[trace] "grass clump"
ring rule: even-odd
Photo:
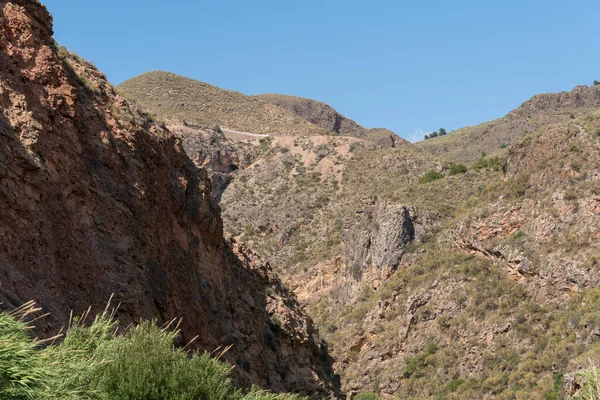
[[[295,395],[277,395],[255,388],[247,392],[235,388],[229,376],[231,367],[206,353],[202,354],[190,353],[174,346],[179,331],[157,326],[155,322],[145,321],[121,334],[116,333],[117,322],[107,311],[101,314],[88,326],[84,325],[85,317],[76,319],[60,344],[52,344],[42,349],[39,344],[29,338],[28,332],[31,328],[22,321],[34,307],[29,302],[29,308],[19,314],[0,314],[0,398],[20,400],[56,399],[99,400],[119,399],[124,400],[245,400],[300,399]]]
[[[422,184],[429,183],[439,179],[441,179],[444,177],[444,173],[438,172],[434,170],[430,170],[421,177],[419,179],[419,183]]]
[[[456,164],[452,164],[450,167],[449,171],[449,175],[454,175],[463,174],[467,172],[467,168],[464,164],[460,163]]]
[[[474,164],[473,162],[472,168],[476,170],[486,169],[501,170],[503,166],[503,163],[501,158],[497,156],[492,157],[488,157],[486,153],[483,151],[481,156]]]

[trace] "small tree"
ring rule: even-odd
[[[594,80],[593,85],[596,86],[600,85],[600,81],[596,80]]]
[[[447,134],[447,132],[444,128],[440,128],[439,131],[439,135],[442,136]]]

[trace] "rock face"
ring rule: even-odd
[[[409,143],[387,129],[382,128],[368,129],[359,125],[354,121],[337,112],[334,108],[324,103],[314,100],[294,96],[273,94],[256,95],[255,97],[263,101],[270,103],[287,110],[317,126],[322,128],[329,133],[335,133],[344,136],[351,136],[369,140],[385,148],[392,148],[404,143]]]
[[[364,137],[368,130],[358,124],[354,121],[342,115],[329,105],[318,101],[294,96],[273,94],[256,95],[255,97],[266,102],[273,104],[290,111],[295,114],[320,127],[329,132],[333,132],[345,136]]]
[[[253,383],[277,390],[299,391],[319,398],[338,391],[326,351],[322,348],[312,324],[289,291],[284,288],[268,266],[241,245],[224,238],[220,212],[212,198],[207,172],[194,166],[181,147],[180,139],[120,96],[93,66],[57,47],[52,38],[52,20],[45,7],[35,0],[0,0],[0,242],[0,303],[10,308],[33,298],[52,315],[37,322],[39,335],[48,336],[67,323],[71,309],[78,314],[91,305],[93,310],[101,310],[112,293],[120,305],[118,317],[123,324],[153,318],[163,321],[182,316],[184,341],[199,335],[195,347],[212,351],[220,346],[233,346],[224,358],[235,365],[236,379],[245,384]]]
[[[575,109],[594,109],[600,107],[600,88],[595,86],[591,87],[585,85],[581,85],[575,87],[572,91],[568,92],[550,93],[540,94],[533,97],[525,102],[518,108],[508,113],[507,117],[512,119],[517,118],[530,116],[533,114],[550,111],[555,112],[562,110],[569,111]]]
[[[357,213],[357,220],[349,229],[345,230],[343,236],[344,248],[343,259],[358,281],[363,271],[371,265],[375,265],[385,275],[389,276],[399,266],[405,247],[415,239],[415,228],[413,222],[415,218],[415,209],[411,211],[407,206],[383,204],[370,205]]]
[[[257,158],[257,149],[251,144],[239,141],[233,142],[227,139],[221,131],[199,127],[189,123],[173,123],[168,125],[168,129],[181,139],[183,148],[192,160],[198,167],[207,169],[211,182],[213,198],[218,202],[237,171],[250,165]]]

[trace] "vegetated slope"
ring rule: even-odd
[[[199,354],[175,346],[178,337],[174,324],[159,328],[155,322],[144,321],[123,331],[117,329],[118,321],[114,320],[109,309],[96,316],[86,314],[74,317],[60,342],[54,341],[43,347],[29,336],[31,325],[27,323],[28,319],[38,316],[34,303],[28,303],[9,313],[0,313],[0,369],[2,373],[0,384],[0,398],[14,400],[23,399],[36,400],[59,399],[63,400],[130,399],[192,400],[203,399],[240,400],[299,400],[303,398],[297,395],[277,394],[254,387],[250,390],[236,388],[230,378],[231,367],[207,353]]]
[[[522,137],[529,133],[533,133],[543,127],[576,118],[592,112],[600,107],[600,87],[577,86],[570,92],[553,93],[536,95],[502,118],[476,126],[458,129],[450,134],[419,142],[417,145],[437,156],[453,162],[474,162],[483,151],[492,155],[505,153],[505,148],[512,143],[518,143]]]
[[[595,312],[600,271],[597,267],[600,250],[600,171],[599,114],[587,112],[578,117],[542,127],[514,144],[503,158],[481,157],[467,169],[439,161],[413,145],[397,149],[381,149],[367,141],[339,137],[272,139],[262,141],[266,149],[248,168],[241,170],[222,196],[225,225],[267,259],[275,260],[285,281],[292,287],[326,337],[336,361],[335,368],[347,393],[370,392],[403,398],[451,397],[456,398],[506,397],[511,398],[555,398],[563,389],[564,378],[597,353],[600,324]],[[546,121],[563,117],[547,114]]]
[[[254,383],[277,390],[298,391],[320,397],[336,391],[336,381],[330,369],[330,361],[312,325],[293,296],[264,263],[242,245],[224,238],[219,209],[213,200],[206,170],[197,169],[182,149],[178,139],[162,125],[150,122],[149,116],[119,95],[92,65],[56,46],[52,36],[52,18],[37,0],[0,1],[0,199],[0,302],[8,309],[34,299],[51,315],[37,322],[39,336],[50,336],[69,321],[69,310],[102,309],[112,293],[120,304],[118,317],[124,325],[142,318],[163,321],[182,316],[183,341],[199,335],[193,346],[210,351],[232,345],[223,358],[236,366],[234,373],[238,382]]]
[[[329,338],[346,390],[366,390],[397,394],[402,398],[419,398],[442,395],[464,398],[498,397],[555,398],[563,389],[563,377],[588,364],[588,357],[597,362],[599,320],[595,312],[600,274],[597,266],[600,253],[600,178],[598,174],[600,150],[598,113],[549,127],[528,137],[510,149],[502,178],[473,187],[474,191],[461,196],[449,195],[449,188],[443,186],[447,177],[428,184],[428,192],[450,197],[456,205],[456,217],[449,219],[433,241],[413,248],[414,259],[388,281],[385,286],[333,322]],[[471,170],[460,179],[470,176]]]
[[[152,71],[133,78],[119,85],[117,89],[129,98],[133,98],[142,106],[160,119],[181,122],[186,121],[207,128],[219,127],[225,129],[261,134],[303,134],[308,135],[325,133],[322,129],[295,115],[286,110],[258,99],[238,92],[226,90],[205,83],[167,72],[157,71]]]
[[[396,135],[390,130],[377,128],[373,129],[368,129],[359,125],[354,121],[342,115],[329,105],[319,101],[288,95],[266,94],[255,96],[255,97],[272,104],[276,105],[289,111],[324,129],[328,133],[335,133],[344,136],[349,136],[356,137],[373,141],[383,147],[395,147],[408,142]]]

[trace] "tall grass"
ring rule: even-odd
[[[62,341],[58,343],[53,342],[43,348],[38,341],[32,340],[29,334],[32,327],[24,321],[36,310],[32,302],[12,313],[0,313],[0,399],[29,400],[47,399],[86,400],[270,400],[280,399],[287,400],[301,399],[297,395],[275,394],[255,388],[245,391],[236,388],[229,377],[231,367],[208,354],[189,353],[174,345],[178,332],[177,328],[170,329],[171,325],[160,327],[153,321],[145,321],[120,334],[116,333],[117,320],[107,310],[94,318],[90,324],[86,324],[88,313],[71,321]]]

